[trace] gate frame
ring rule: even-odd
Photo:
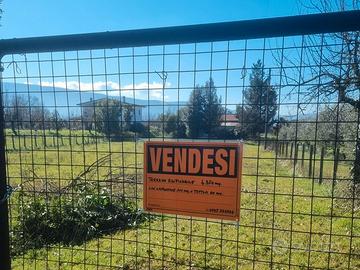
[[[5,124],[3,102],[3,94],[2,73],[4,67],[0,66],[0,268],[6,270],[10,270],[11,268],[10,244],[9,233],[10,232],[9,223],[8,204],[7,199],[9,195],[8,190],[6,168],[6,158],[5,149],[6,145],[5,138]]]
[[[250,39],[278,37],[339,32],[360,31],[360,10],[354,11],[349,11],[280,17],[229,22],[204,24],[131,30],[102,32],[94,33],[40,37],[5,39],[0,40],[0,57],[10,54],[39,53],[44,52],[87,50],[163,45],[176,44],[210,42]]]

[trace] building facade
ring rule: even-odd
[[[121,121],[126,121],[125,117],[129,117],[131,123],[140,122],[142,122],[142,110],[145,106],[127,102],[125,101],[125,97],[123,97],[120,103],[119,111],[120,109],[121,111],[121,119],[118,120]],[[81,108],[81,116],[84,122],[90,123],[94,121],[95,117],[94,116],[96,109],[96,108],[100,106],[100,104],[107,100],[111,100],[112,98],[101,98],[103,99],[92,100],[78,104]],[[126,110],[129,114],[128,116],[124,115]],[[115,100],[119,99],[113,98]]]

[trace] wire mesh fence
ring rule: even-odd
[[[220,40],[210,31],[218,26],[201,26],[197,31],[210,33],[208,37],[190,42],[181,36],[163,44],[155,36],[140,45],[136,38],[125,43],[100,49],[98,43],[76,43],[71,50],[71,44],[65,48],[27,47],[33,41],[23,40],[24,52],[15,48],[2,58],[2,91],[7,183],[7,196],[0,204],[8,206],[8,212],[11,264],[14,269],[360,269],[360,215],[359,208],[360,159],[359,112],[360,48],[358,12],[335,14],[342,23],[325,27],[329,15],[303,16],[296,19],[304,23],[292,29],[283,24],[282,29],[269,28],[262,38],[251,33],[251,27],[242,29],[236,37],[225,32]],[[238,223],[212,219],[142,212],[143,176],[143,144],[145,140],[168,141],[244,141],[240,219]],[[314,21],[319,22],[303,34],[301,27]],[[276,20],[255,22],[259,29]],[[348,22],[352,29],[337,27]],[[176,38],[178,29],[169,29]],[[291,23],[291,17],[282,21]]]

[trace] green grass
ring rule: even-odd
[[[349,258],[350,249],[353,254],[360,254],[360,213],[351,211],[351,199],[331,199],[332,195],[340,196],[345,188],[345,182],[341,181],[333,188],[331,181],[326,181],[321,185],[302,176],[301,172],[289,162],[275,159],[274,152],[266,151],[254,144],[246,144],[244,154],[241,207],[241,219],[239,224],[196,218],[167,216],[146,223],[136,229],[121,231],[89,241],[84,245],[69,247],[56,245],[38,250],[29,251],[23,256],[13,258],[13,269],[190,269],[220,269],[267,269],[288,269],[288,264],[295,265],[290,269],[307,269],[308,263],[310,268],[337,269],[347,269],[350,258],[350,269],[360,269],[360,256],[353,255]],[[99,157],[112,153],[110,165],[99,169],[97,173],[100,178],[111,170],[132,179],[132,189],[117,189],[113,192],[126,192],[127,196],[136,198],[139,208],[142,203],[142,142],[114,142],[84,145],[63,146],[58,148],[35,151],[12,151],[8,153],[8,168],[11,185],[16,185],[28,177],[33,171],[40,177],[61,186],[67,183],[84,169],[84,165],[90,165]],[[338,178],[348,178],[349,165],[340,164]],[[325,164],[325,172],[329,171],[332,164]],[[11,200],[12,205],[17,203],[15,195]],[[16,211],[12,211],[12,216],[16,217]]]

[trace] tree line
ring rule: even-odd
[[[18,129],[53,129],[58,130],[64,128],[95,130],[104,134],[108,137],[115,137],[131,132],[144,137],[159,137],[163,136],[177,138],[214,138],[223,139],[246,138],[254,138],[271,129],[275,122],[275,117],[277,110],[277,94],[271,83],[270,75],[266,75],[263,63],[259,60],[253,64],[248,87],[244,91],[244,103],[238,105],[235,112],[227,110],[223,107],[221,98],[218,94],[214,80],[211,78],[202,85],[197,85],[193,90],[186,105],[174,113],[169,112],[162,114],[153,121],[148,121],[149,125],[144,125],[144,122],[131,121],[133,107],[124,105],[117,99],[106,99],[98,101],[94,107],[94,112],[91,119],[83,116],[64,119],[56,110],[51,111],[41,104],[36,97],[27,98],[19,95],[14,95],[5,102],[5,119],[6,127],[12,129],[15,135]],[[224,116],[230,114],[235,115],[238,123],[234,126],[226,126]]]
[[[166,113],[161,115],[158,119],[158,126],[162,127],[163,131],[175,138],[203,138],[232,139],[239,138],[252,139],[257,138],[260,134],[271,130],[276,123],[275,116],[278,108],[277,103],[277,94],[275,89],[271,84],[271,75],[266,75],[264,65],[259,59],[252,67],[252,71],[250,77],[249,85],[244,91],[244,103],[236,106],[236,112],[232,112],[223,108],[221,98],[217,93],[217,89],[212,78],[206,81],[204,85],[197,85],[190,95],[189,100],[186,106],[175,113]],[[234,126],[226,126],[226,120],[225,116],[231,114],[236,114],[237,124]]]
[[[11,129],[16,136],[19,130],[26,129],[40,130],[47,129],[59,130],[66,127],[66,120],[62,117],[60,115],[57,110],[51,111],[39,101],[39,99],[35,97],[26,98],[25,96],[21,95],[15,95],[11,96],[6,96],[5,101],[4,112],[5,128]]]

